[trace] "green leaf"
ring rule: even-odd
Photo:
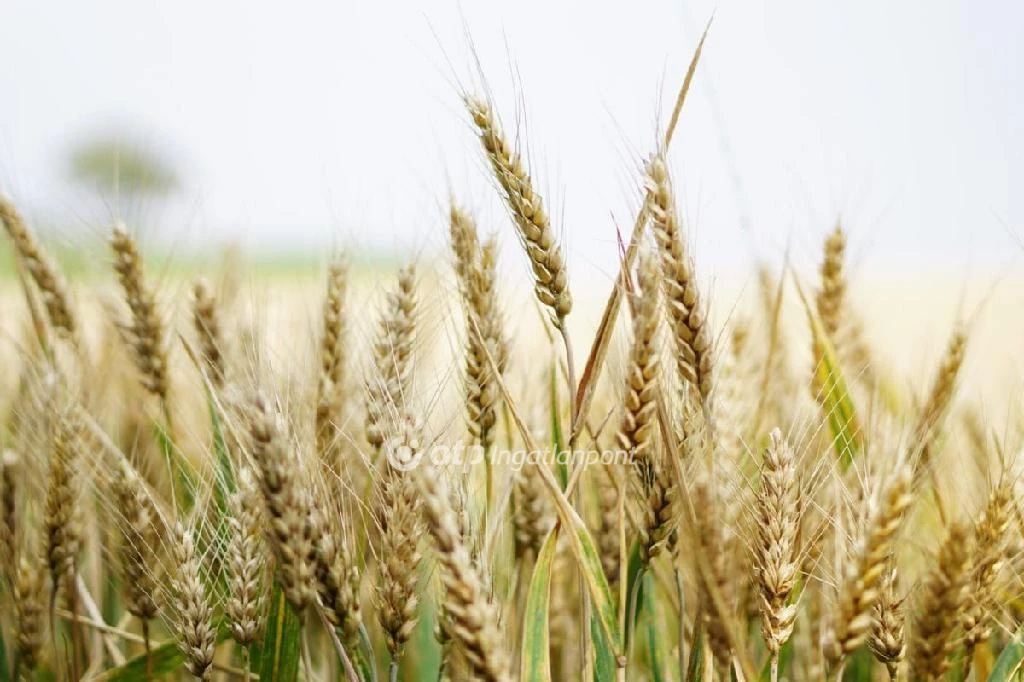
[[[591,635],[594,646],[595,665],[594,670],[594,682],[614,682],[617,668],[615,655],[610,646],[607,638],[601,625],[592,612],[590,623]]]
[[[549,614],[551,577],[559,530],[557,524],[548,534],[539,551],[531,579],[523,617],[524,626],[522,646],[520,679],[524,682],[551,682],[551,670],[549,636]]]
[[[177,448],[166,428],[159,421],[153,420],[154,435],[160,450],[175,478],[176,495],[185,510],[190,510],[194,507],[196,486],[191,465]]]
[[[223,514],[226,509],[228,496],[236,490],[236,485],[233,467],[224,434],[222,421],[209,387],[206,387],[207,401],[211,422],[213,441],[213,447],[218,467],[214,491],[217,508]]]
[[[579,515],[572,508],[567,506],[572,527],[572,542],[575,547],[581,570],[591,596],[594,614],[608,639],[613,651],[618,654],[623,652],[623,637],[619,627],[616,604],[608,583],[593,539]]]
[[[570,503],[563,487],[558,482],[545,462],[541,462],[537,470],[557,509],[559,522],[568,533],[571,548],[591,598],[595,614],[617,657],[623,653],[623,638],[618,623],[616,606],[610,589],[593,539],[579,515]],[[514,402],[492,356],[488,352],[488,359],[497,374],[498,385],[529,451],[538,451],[533,438],[515,407]]]
[[[851,464],[862,449],[862,433],[859,427],[855,408],[833,346],[825,330],[801,288],[797,285],[798,292],[806,310],[812,333],[812,348],[815,370],[813,379],[818,399],[828,420],[835,450],[844,470]]]
[[[699,612],[690,648],[687,675],[687,682],[696,682],[702,679],[702,674],[704,666],[704,627],[703,620]]]
[[[557,365],[552,363],[550,375],[550,411],[552,438],[556,464],[556,472],[561,489],[565,490],[568,484],[569,474],[566,456],[563,452],[564,448],[564,439],[561,424],[558,383],[557,378]]]
[[[184,655],[176,642],[171,641],[151,650],[149,657],[149,663],[152,673],[152,679],[156,679],[170,675],[184,666]],[[106,671],[96,677],[90,678],[95,682],[145,682],[147,678],[147,655],[143,653],[120,666]],[[229,635],[227,628],[220,628],[216,640],[219,644],[227,639]]]
[[[651,571],[644,571],[641,581],[642,620],[645,646],[651,675],[652,682],[666,682],[667,678],[665,674],[667,658],[662,641],[659,635],[665,629],[659,628],[657,620],[659,612],[655,603],[655,584],[654,577]]]
[[[631,641],[631,634],[634,630],[639,612],[639,604],[634,604],[640,597],[641,584],[637,583],[642,580],[645,567],[641,558],[639,541],[634,541],[631,545],[627,563],[627,586],[626,593],[627,597],[626,614],[633,614],[634,617],[626,621],[627,633],[627,641]]]
[[[442,654],[440,644],[436,635],[440,612],[438,599],[424,599],[419,602],[417,623],[403,656],[403,666],[415,671],[419,679],[437,679],[441,664]],[[369,662],[373,660],[372,646],[363,622],[360,633],[361,637],[360,645],[355,652],[349,653],[361,679],[367,682],[374,678],[374,672]],[[422,562],[419,568],[420,576],[420,584],[430,584],[433,568],[429,562]]]
[[[2,627],[0,627],[0,682],[10,682],[10,676],[11,672],[8,666],[9,664],[6,655],[6,647]]]
[[[260,652],[259,670],[260,680],[272,680],[276,682],[296,682],[300,659],[301,620],[288,603],[279,583],[275,583],[266,630]]]
[[[1024,660],[1024,627],[1018,630],[1013,639],[1002,651],[996,661],[992,671],[988,678],[988,682],[1010,682],[1019,671]]]

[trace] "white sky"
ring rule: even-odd
[[[523,0],[513,3],[443,0],[372,0],[364,2],[138,1],[49,2],[5,0],[0,5],[0,186],[38,215],[66,215],[97,231],[110,216],[81,209],[69,193],[63,159],[69,146],[90,133],[121,126],[178,161],[187,182],[174,204],[139,215],[164,219],[174,240],[240,238],[261,246],[309,248],[349,241],[367,248],[441,249],[444,227],[438,207],[450,188],[478,211],[483,225],[512,232],[486,180],[480,154],[459,102],[459,87],[480,88],[468,45],[471,39],[506,127],[515,128],[517,107],[523,102],[531,166],[561,227],[579,279],[608,272],[616,253],[613,220],[626,227],[637,204],[638,164],[651,148],[705,21],[715,11],[709,44],[672,153],[678,191],[701,259],[721,271],[757,252],[778,258],[789,242],[797,259],[815,259],[821,236],[840,212],[851,232],[855,257],[884,262],[1005,263],[1021,251],[1014,235],[1024,233],[1024,47],[1024,3],[938,0],[834,2]]]

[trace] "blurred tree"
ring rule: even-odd
[[[179,187],[179,177],[171,162],[152,149],[145,149],[140,145],[116,136],[107,135],[90,139],[71,150],[69,157],[69,165],[72,177],[84,185],[90,185],[101,192],[132,193],[155,197],[169,194]]]

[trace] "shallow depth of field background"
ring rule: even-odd
[[[286,315],[290,325],[315,327],[320,295],[304,296],[332,248],[351,249],[364,285],[412,257],[446,275],[444,206],[449,190],[475,210],[482,226],[503,235],[503,294],[516,312],[531,304],[526,269],[459,102],[459,92],[489,90],[507,128],[516,131],[563,234],[578,304],[572,324],[589,331],[608,292],[617,257],[616,227],[628,229],[639,200],[639,167],[654,141],[703,25],[715,13],[710,38],[671,158],[701,277],[712,293],[718,326],[757,290],[750,263],[789,261],[802,276],[812,278],[823,235],[840,217],[850,234],[853,295],[881,357],[917,383],[931,370],[956,314],[977,315],[965,392],[983,403],[1019,393],[1021,330],[1024,138],[1021,134],[1024,9],[1010,2],[809,3],[524,1],[513,5],[442,0],[293,4],[191,1],[156,6],[116,0],[47,4],[10,0],[0,10],[0,186],[54,246],[75,282],[111,281],[101,240],[114,217],[122,217],[160,263],[169,303],[187,290],[185,274],[212,270],[220,249],[237,249],[255,264],[253,286],[272,293],[263,315]],[[3,298],[5,310],[23,305],[14,294]],[[451,302],[434,304],[442,321]]]

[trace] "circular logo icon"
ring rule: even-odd
[[[420,448],[414,448],[406,443],[396,439],[392,439],[385,443],[385,455],[390,466],[398,471],[406,472],[415,469],[419,464],[423,457],[423,450]]]

